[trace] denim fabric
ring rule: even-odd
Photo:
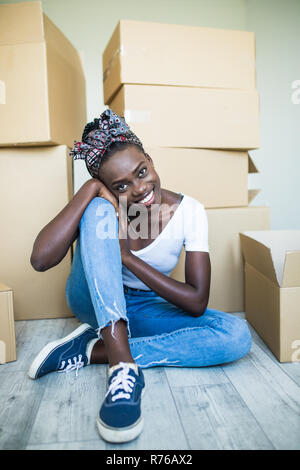
[[[121,318],[127,321],[130,348],[133,358],[140,367],[145,368],[159,365],[181,367],[196,367],[216,365],[237,360],[247,354],[251,347],[251,335],[245,320],[217,310],[207,309],[201,317],[195,318],[180,308],[170,303],[152,291],[139,291],[123,285],[121,257],[118,236],[118,222],[112,204],[103,198],[95,197],[86,208],[79,225],[80,233],[78,238],[70,274],[66,286],[66,296],[69,307],[76,317],[83,323],[87,323],[99,331],[110,323],[113,324]],[[103,232],[103,216],[108,223],[109,229],[106,239],[99,231],[99,226]]]

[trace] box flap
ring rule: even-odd
[[[43,16],[44,24],[44,34],[46,43],[49,49],[49,46],[67,62],[72,66],[77,73],[83,74],[82,64],[81,59],[78,52],[73,45],[69,40],[53,22],[44,14]]]
[[[290,251],[286,253],[284,266],[282,283],[282,287],[296,287],[300,286],[300,251]]]
[[[269,251],[271,258],[275,276],[277,282],[280,287],[296,287],[300,286],[299,278],[300,276],[299,259],[300,247],[300,230],[270,230],[266,231],[260,231],[244,232],[243,237],[241,234],[241,239],[254,241],[241,241],[242,246],[249,244],[253,247],[253,252],[249,250],[246,245],[245,249],[245,253],[246,261],[271,279],[269,274],[270,263],[263,258],[258,259],[262,254],[262,245]]]
[[[248,153],[248,173],[258,173],[258,170],[252,159],[250,155]]]
[[[258,189],[248,189],[248,204],[250,204],[259,193],[262,190]]]
[[[33,1],[35,2],[30,2],[6,4],[0,5],[0,29],[1,33],[0,38],[0,45],[9,45],[21,43],[39,42],[44,40],[44,31],[42,6],[40,1]]]
[[[256,232],[245,232],[240,234],[241,246],[245,261],[267,277],[274,283],[278,286],[274,265],[272,260],[271,251],[269,247],[251,237],[251,233],[258,233]]]

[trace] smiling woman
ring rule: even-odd
[[[66,296],[69,307],[83,324],[69,335],[45,346],[32,363],[28,375],[34,380],[50,372],[76,370],[92,363],[109,364],[108,390],[97,418],[97,424],[101,437],[110,442],[126,442],[138,436],[142,429],[141,396],[145,385],[142,369],[155,366],[199,367],[219,364],[239,359],[249,352],[251,344],[250,332],[244,321],[229,314],[207,309],[210,285],[210,267],[207,219],[203,204],[192,197],[163,188],[150,155],[145,152],[142,144],[122,118],[108,109],[85,127],[81,142],[76,142],[71,154],[74,159],[83,158],[92,177],[83,185],[70,202],[38,235],[34,243],[31,261],[34,268],[41,271],[51,268],[61,261],[76,238],[77,242],[71,272],[66,285]],[[169,276],[178,261],[183,245],[186,251],[185,282],[176,281]]]

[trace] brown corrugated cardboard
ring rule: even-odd
[[[65,286],[71,265],[71,252],[69,251],[63,260],[56,266],[46,272],[35,272],[30,263],[30,258],[34,241],[41,229],[60,212],[73,196],[72,171],[73,161],[69,156],[69,148],[65,146],[51,146],[40,148],[36,147],[28,148],[0,148],[0,197],[1,205],[0,214],[1,220],[0,243],[0,276],[14,291],[14,311],[16,320],[61,317],[72,315],[65,301]]]
[[[211,281],[210,298],[208,308],[216,309],[227,312],[238,312],[245,311],[244,298],[244,264],[240,246],[239,233],[248,230],[268,230],[270,227],[270,209],[267,207],[263,207],[248,206],[248,207],[212,209],[207,209],[209,237],[209,246],[212,272],[211,277]],[[171,277],[185,283],[185,272],[184,268],[185,258],[185,253],[183,248],[178,264],[171,275]]]
[[[206,208],[221,207],[226,207],[247,206],[251,197],[252,193],[248,193],[248,172],[258,172],[248,152],[211,150],[203,149],[186,149],[155,147],[146,147],[145,150],[150,155],[153,160],[155,169],[160,177],[161,182],[161,186],[175,192],[181,192],[186,193],[202,202]]]
[[[14,326],[13,298],[12,289],[1,282],[0,283],[0,364],[4,364],[8,362],[14,361],[17,359],[16,350],[15,327]]]
[[[203,87],[226,88],[237,88],[242,89],[255,88],[255,37],[253,32],[206,28],[191,26],[121,20],[117,26],[103,54],[103,67],[104,101],[106,105],[121,85],[126,83],[137,84],[169,85]]]
[[[0,5],[0,77],[1,81],[0,132],[0,146],[24,145],[43,145],[66,144],[72,147],[75,139],[80,140],[83,128],[86,123],[86,109],[85,80],[79,55],[73,46],[61,32],[42,11],[41,2],[27,2],[21,3]]]
[[[300,230],[279,231],[248,231],[240,234],[242,251],[245,258],[246,302],[246,318],[270,348],[280,362],[300,361]]]
[[[238,90],[144,85],[123,85],[120,90],[110,104],[110,108],[118,114],[124,117],[127,123],[142,141],[144,145],[150,146],[225,149],[253,149],[259,147],[259,98],[256,90]]]

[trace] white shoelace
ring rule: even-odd
[[[111,391],[112,397],[112,402],[120,398],[130,399],[136,379],[132,376],[128,374],[130,369],[128,365],[124,363],[120,363],[122,368],[114,378],[113,378],[111,383],[106,394],[106,397]],[[121,391],[115,395],[114,394],[119,388]]]
[[[72,362],[72,359],[68,359],[68,363],[66,365],[66,361],[62,361],[61,365],[59,368],[58,372],[66,372],[66,373],[76,370],[76,378],[78,375],[78,370],[82,367],[84,366],[84,362],[82,360],[82,356],[81,354],[77,357],[78,356],[73,357],[73,361],[75,362]]]

